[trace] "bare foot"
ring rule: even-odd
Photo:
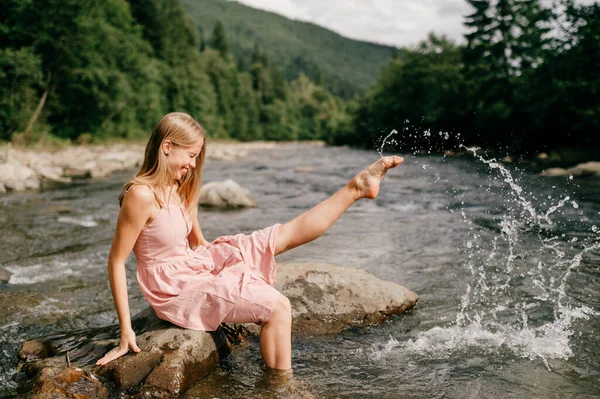
[[[358,198],[366,198],[373,199],[377,197],[379,191],[380,183],[382,179],[390,168],[394,168],[404,161],[402,157],[394,156],[388,156],[380,159],[365,169],[352,179],[349,183],[350,188],[354,190],[358,193]]]

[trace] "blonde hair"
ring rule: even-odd
[[[188,212],[192,215],[197,215],[202,173],[202,166],[205,158],[206,146],[206,132],[199,122],[186,113],[178,112],[172,112],[162,117],[155,127],[146,146],[144,160],[142,165],[136,175],[130,181],[126,183],[119,197],[119,203],[121,204],[126,193],[133,184],[147,185],[152,188],[158,205],[162,208],[164,204],[163,199],[159,197],[154,189],[159,188],[173,184],[173,178],[167,162],[166,155],[162,149],[162,143],[168,139],[174,147],[189,148],[203,138],[203,144],[196,163],[196,167],[189,171],[180,179],[177,193]]]

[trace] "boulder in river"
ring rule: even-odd
[[[258,207],[257,201],[247,189],[242,188],[239,184],[232,180],[227,180],[220,182],[212,182],[201,185],[200,202],[201,205],[218,207],[223,208],[235,208]]]
[[[20,355],[25,361],[23,368],[30,379],[25,387],[31,387],[28,392],[35,393],[41,379],[47,388],[54,382],[66,394],[57,398],[75,397],[84,398],[102,397],[104,391],[87,384],[92,380],[100,380],[104,386],[119,392],[127,392],[137,398],[179,398],[189,387],[218,366],[219,362],[231,352],[233,345],[243,342],[245,336],[253,335],[260,330],[254,325],[223,325],[215,332],[186,330],[159,319],[150,307],[133,317],[132,324],[137,334],[137,342],[142,352],[128,354],[103,367],[94,366],[94,362],[111,348],[118,344],[118,326],[58,335],[23,343]],[[413,306],[419,298],[415,293],[397,283],[381,280],[362,270],[337,266],[325,263],[280,263],[278,267],[278,289],[291,300],[293,312],[293,328],[296,333],[311,335],[336,333],[354,327],[364,327],[374,325]],[[99,396],[77,393],[81,384],[97,390]],[[65,372],[72,380],[70,387],[65,384]],[[71,367],[66,362],[66,351],[70,350]],[[79,366],[79,374],[64,370]],[[33,394],[33,398],[44,398]]]
[[[577,177],[596,176],[600,176],[600,162],[586,162],[567,169],[555,167],[544,170],[540,175],[543,176],[567,176],[571,175]]]
[[[567,172],[575,176],[600,176],[600,162],[585,162],[587,163],[582,163],[568,169]]]
[[[276,288],[289,298],[292,305],[293,328],[296,333],[337,333],[353,327],[364,327],[378,324],[396,314],[400,314],[416,304],[418,297],[414,292],[399,284],[380,279],[363,270],[338,266],[322,262],[312,263],[283,263],[278,266]]]
[[[38,178],[34,171],[28,167],[16,161],[15,162],[0,164],[0,182],[2,182],[6,190],[19,191],[27,189],[37,189],[41,186]]]
[[[557,167],[553,168],[550,168],[545,170],[540,173],[540,176],[548,176],[552,177],[561,176],[567,176],[570,174],[569,173],[566,169],[562,168]]]
[[[10,280],[11,273],[1,267],[0,268],[0,284],[4,284],[9,282],[8,281]]]

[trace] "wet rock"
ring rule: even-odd
[[[568,169],[567,172],[575,176],[600,176],[600,162],[585,162],[587,163],[582,163]]]
[[[312,334],[325,333],[337,333],[353,327],[364,327],[381,323],[393,315],[402,313],[413,306],[419,298],[412,290],[393,282],[382,280],[363,270],[337,266],[326,263],[283,263],[278,266],[277,281],[276,287],[291,300],[293,316],[293,328],[295,332]]]
[[[415,305],[419,296],[409,289],[397,283],[379,279],[368,272],[358,269],[338,266],[326,263],[316,262],[314,263],[278,263],[276,288],[290,300],[292,306],[293,328],[294,333],[311,335],[337,333],[356,327],[366,327],[379,324],[397,314],[401,314]],[[233,326],[244,335],[258,335],[261,328],[253,324],[241,324]]]
[[[540,176],[548,176],[552,177],[559,176],[565,176],[569,175],[569,173],[566,169],[562,168],[549,168],[540,173]]]
[[[200,205],[228,208],[259,207],[258,206],[257,202],[253,196],[248,190],[241,187],[234,180],[228,180],[221,182],[212,182],[204,184],[201,188],[200,199]]]
[[[34,399],[109,399],[109,392],[97,378],[81,369],[69,367],[62,370],[54,368],[45,368],[37,375],[30,391],[28,397]]]
[[[120,358],[99,369],[99,374],[107,378],[113,382],[117,388],[124,389],[137,387],[160,362],[162,358],[162,354],[158,352],[141,352],[134,355]]]
[[[550,168],[544,171],[539,175],[544,176],[567,176],[571,175],[576,177],[595,176],[600,176],[600,162],[586,162],[567,169],[561,168]]]
[[[131,356],[137,358],[133,364],[135,368],[147,367],[151,370],[147,375],[141,387],[140,393],[141,397],[157,397],[164,398],[177,396],[184,392],[191,384],[217,367],[220,358],[225,356],[231,352],[231,348],[223,331],[209,332],[186,330],[164,322],[163,328],[139,335],[137,341],[140,348],[145,352],[159,353],[161,355],[160,362],[156,362],[156,358],[151,356],[145,357],[135,354]],[[125,364],[115,369],[115,375],[126,375],[132,366]],[[153,313],[152,309],[147,309],[146,312]]]
[[[10,279],[10,277],[12,274],[6,270],[0,267],[0,284],[7,284]]]
[[[22,343],[21,348],[19,351],[19,357],[24,360],[28,360],[28,361],[48,358],[49,356],[53,356],[56,352],[56,346],[52,342],[48,341],[29,340]]]
[[[91,380],[97,381],[96,375],[106,384],[119,390],[126,390],[137,397],[166,398],[177,398],[192,384],[217,367],[221,359],[231,353],[232,347],[222,329],[212,332],[186,330],[159,319],[150,307],[132,318],[132,323],[137,334],[137,342],[142,352],[138,353],[130,353],[104,366],[95,366],[95,362],[109,350],[118,344],[118,340],[105,338],[119,336],[116,330],[81,331],[69,334],[62,334],[42,340],[27,341],[22,344],[20,357],[26,361],[20,367],[30,379],[22,387],[23,391],[32,393],[57,391],[62,397],[80,397],[72,395],[83,382]],[[63,378],[69,367],[67,358],[75,366],[80,367],[83,374],[76,378]],[[81,398],[93,398],[104,393],[87,388],[86,392],[96,392],[88,396],[82,394]],[[34,361],[45,356],[49,357]]]

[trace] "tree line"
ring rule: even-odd
[[[292,81],[284,81],[276,65],[271,64],[262,50],[257,45],[249,66],[235,61],[228,50],[226,33],[222,23],[217,23],[210,37],[202,41],[177,0],[108,0],[100,2],[91,0],[7,0],[2,3],[0,30],[0,139],[31,142],[44,133],[68,140],[145,137],[163,114],[176,110],[185,111],[196,117],[207,129],[211,137],[244,140],[293,140],[322,139],[331,142],[338,126],[350,123],[345,102],[302,74]]]
[[[399,130],[401,137],[397,146],[402,150],[439,150],[456,148],[457,143],[480,146],[487,149],[528,156],[541,151],[564,151],[597,152],[600,146],[600,6],[597,2],[590,5],[576,5],[572,0],[561,0],[549,8],[536,0],[467,0],[473,10],[463,21],[467,31],[464,45],[458,45],[445,37],[432,34],[415,48],[405,49],[400,57],[391,60],[378,82],[370,91],[354,115],[354,130],[349,140],[356,144],[365,142],[364,133],[369,131],[375,142],[392,129]]]
[[[318,73],[311,79],[302,73],[291,81],[282,76],[280,66],[272,62],[257,44],[250,59],[231,56],[224,24],[217,22],[210,36],[199,35],[177,0],[35,0],[5,0],[0,8],[0,139],[30,142],[45,134],[71,140],[146,137],[160,116],[177,109],[191,113],[205,126],[212,137],[242,140],[295,140],[318,139],[331,143],[372,147],[393,129],[397,129],[396,151],[455,149],[458,142],[523,155],[563,148],[594,152],[600,145],[600,4],[578,5],[571,0],[558,0],[549,8],[538,0],[467,0],[473,10],[465,19],[465,44],[459,44],[433,33],[416,47],[400,49],[391,59],[374,86],[365,94],[344,100],[325,89]]]

